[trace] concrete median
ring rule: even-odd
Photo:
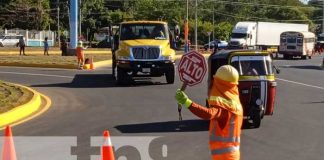
[[[12,126],[17,125],[33,118],[39,115],[44,112],[49,108],[51,104],[51,100],[49,98],[34,90],[25,86],[20,85],[11,83],[7,83],[15,86],[24,88],[32,92],[33,94],[32,98],[27,102],[8,111],[1,114],[0,115],[1,119],[0,120],[0,130],[5,128],[5,126],[10,125]]]

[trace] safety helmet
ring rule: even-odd
[[[78,41],[78,42],[77,46],[80,47],[82,47],[82,41]]]
[[[239,76],[238,72],[235,68],[230,65],[224,65],[222,66],[217,70],[215,75],[213,76],[218,78],[220,79],[231,83],[238,84]]]

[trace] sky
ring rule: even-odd
[[[307,2],[310,0],[300,0],[302,3],[307,4]]]

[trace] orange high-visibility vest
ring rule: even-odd
[[[210,107],[217,106],[227,110],[228,114],[227,118],[219,119],[212,119],[210,122],[210,140],[209,142],[212,156],[214,160],[240,160],[240,153],[239,149],[240,145],[240,140],[241,128],[243,120],[243,110],[241,104],[239,100],[237,91],[237,87],[233,87],[232,93],[231,99],[227,98],[223,98],[231,91],[228,90],[225,92],[222,87],[217,88],[216,86],[211,89],[210,95],[208,100]],[[217,79],[218,83],[222,80]]]
[[[76,54],[78,59],[84,59],[83,48],[81,47],[77,47],[76,50]]]

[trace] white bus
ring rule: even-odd
[[[294,57],[297,56],[301,57],[302,59],[306,59],[307,57],[312,58],[310,57],[314,54],[315,38],[315,34],[311,32],[293,32],[287,31],[289,32],[285,32],[281,33],[280,38],[279,54],[283,54],[284,59],[289,59]]]

